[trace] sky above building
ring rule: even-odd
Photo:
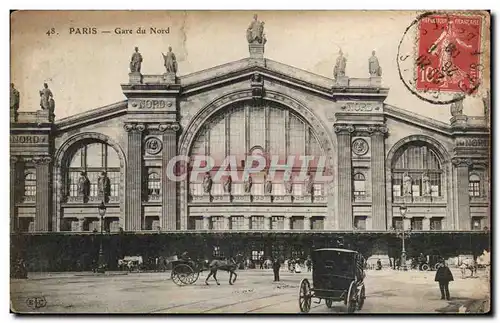
[[[264,21],[266,38],[265,57],[286,64],[333,79],[333,69],[340,47],[347,58],[346,76],[360,78],[368,77],[368,60],[374,49],[383,71],[382,80],[384,86],[389,88],[389,94],[385,103],[447,123],[451,117],[449,105],[436,105],[425,102],[413,95],[400,80],[396,62],[398,44],[405,30],[419,13],[412,11],[399,12],[395,11],[311,11],[307,12],[287,11],[238,11],[190,11],[79,11],[54,11],[34,12],[15,12],[11,17],[11,80],[21,94],[20,111],[34,111],[39,109],[39,92],[45,81],[52,91],[56,104],[56,120],[124,100],[120,85],[128,82],[129,64],[134,47],[138,47],[143,57],[142,74],[161,74],[165,71],[162,54],[171,46],[178,60],[178,75],[184,75],[244,58],[249,56],[246,31],[256,12],[260,20]],[[468,115],[483,115],[482,99],[478,97],[466,97],[464,104],[464,113]],[[145,29],[145,34],[137,34],[138,27]],[[155,28],[157,33],[152,32],[151,28]]]

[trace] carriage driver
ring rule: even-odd
[[[186,251],[182,253],[180,257],[182,259],[180,260],[189,261],[192,259],[189,256],[187,251]]]

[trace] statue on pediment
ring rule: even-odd
[[[20,96],[19,90],[15,89],[14,83],[11,83],[10,90],[10,109],[15,111],[16,112],[19,110]]]
[[[371,77],[380,77],[382,74],[382,70],[379,64],[378,58],[375,55],[375,50],[372,51],[372,55],[369,59],[369,73]]]
[[[336,64],[334,68],[334,78],[337,79],[345,76],[346,64],[347,59],[343,56],[343,53],[341,49],[339,51],[339,56],[337,57]]]
[[[266,40],[264,32],[264,22],[258,21],[258,17],[255,13],[254,18],[254,19],[251,23],[247,29],[246,37],[249,44],[253,44],[256,43],[261,44],[265,44]]]
[[[455,94],[454,99],[456,99],[456,101],[452,103],[451,102],[450,109],[451,114],[453,117],[463,115],[463,97],[459,94]]]
[[[133,54],[131,58],[130,67],[130,72],[133,73],[140,73],[141,71],[141,67],[143,59],[141,54],[139,52],[139,48],[137,47],[135,47],[135,51]]]
[[[167,49],[169,50],[167,54],[162,53],[164,60],[164,65],[166,69],[166,73],[169,74],[176,74],[178,69],[178,67],[175,54],[172,51],[172,46]]]
[[[42,110],[48,110],[52,112],[54,111],[54,107],[55,105],[52,92],[51,91],[48,87],[48,83],[44,83],[43,88],[43,89],[39,91],[41,99],[40,101],[40,105]]]

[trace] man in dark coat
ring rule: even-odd
[[[274,282],[278,282],[280,280],[279,278],[280,262],[279,257],[274,257],[272,263],[273,270],[274,276]]]
[[[441,299],[445,299],[450,300],[450,295],[448,286],[450,281],[454,281],[453,276],[449,268],[444,261],[443,261],[439,267],[436,272],[435,281],[440,283],[439,284],[439,285],[441,293]]]

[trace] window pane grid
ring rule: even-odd
[[[231,219],[231,225],[233,230],[243,230],[244,228],[244,217],[242,216],[232,216]]]
[[[264,217],[262,216],[252,216],[251,219],[251,229],[254,230],[263,230],[264,228]]]

